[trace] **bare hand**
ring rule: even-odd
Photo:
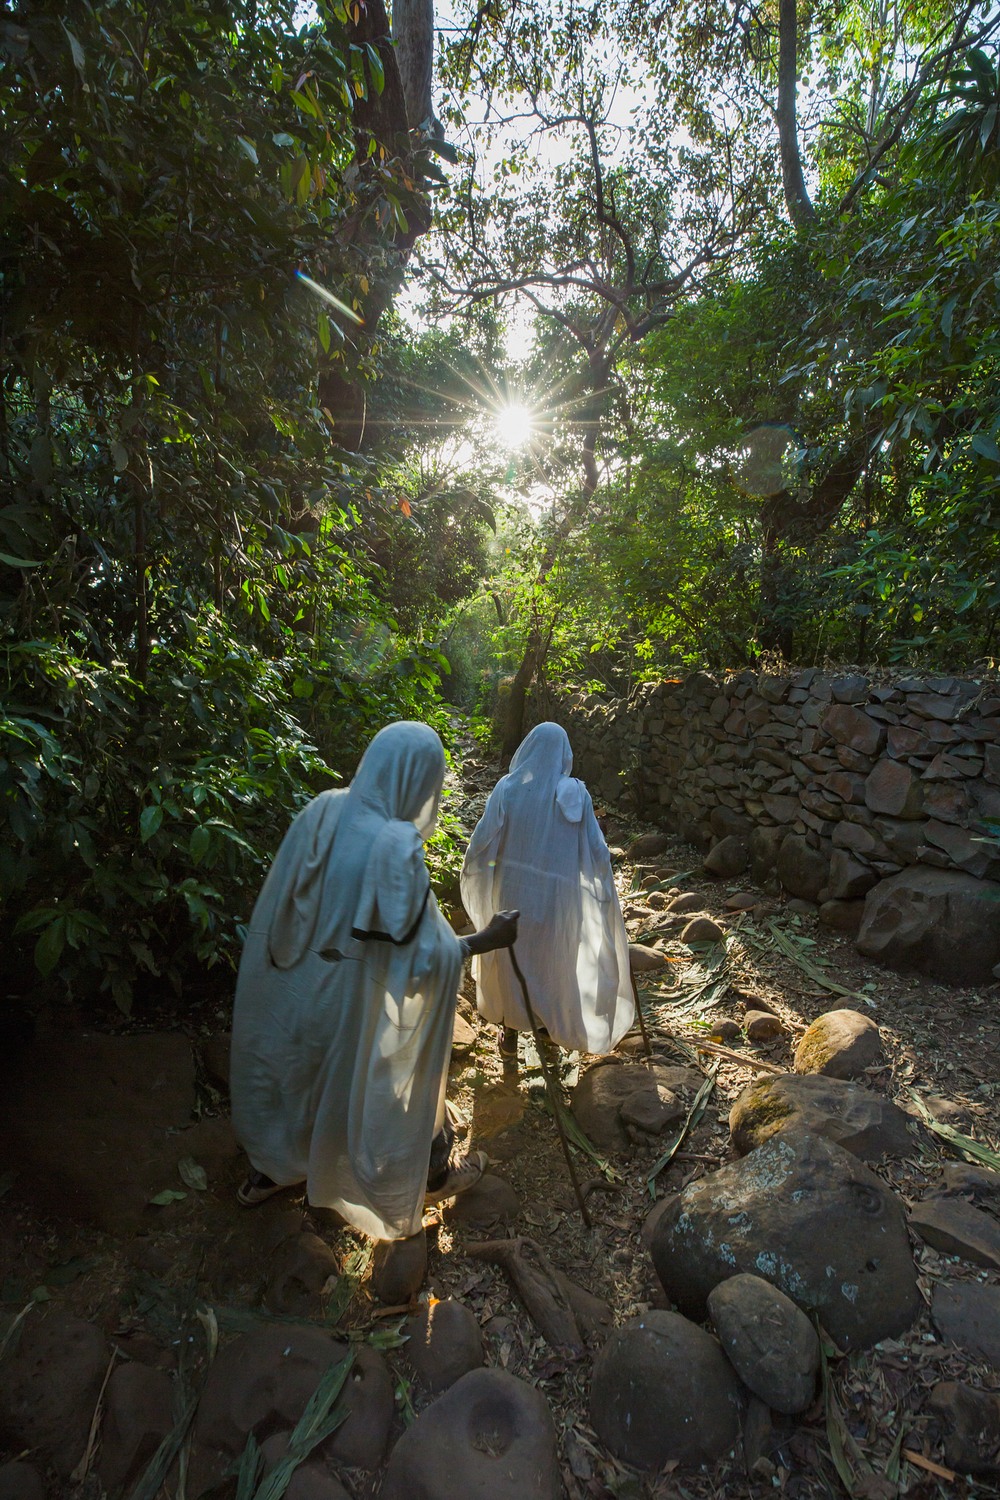
[[[484,931],[483,936],[490,938],[489,949],[514,946],[518,932],[519,910],[495,913]]]
[[[467,951],[474,955],[512,946],[516,940],[518,927],[519,911],[495,913],[486,927],[466,938]]]

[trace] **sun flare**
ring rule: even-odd
[[[534,428],[534,414],[530,408],[520,403],[508,403],[495,412],[493,419],[497,439],[504,448],[511,450],[522,448],[532,439]]]

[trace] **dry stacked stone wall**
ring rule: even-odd
[[[725,878],[748,874],[756,881],[817,904],[824,921],[859,932],[861,950],[898,968],[914,968],[954,982],[983,982],[1000,974],[1000,838],[988,820],[1000,820],[1000,686],[951,676],[911,677],[880,683],[859,672],[830,673],[809,669],[786,676],[743,672],[718,680],[706,673],[644,685],[625,700],[537,687],[530,703],[532,723],[548,717],[565,724],[574,746],[575,768],[599,802],[629,807],[705,851],[707,869]]]

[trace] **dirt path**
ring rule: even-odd
[[[813,916],[760,896],[753,910],[738,916],[724,907],[734,887],[698,876],[695,851],[678,843],[657,856],[655,867],[619,866],[620,886],[631,938],[650,938],[666,919],[646,904],[650,894],[680,887],[701,895],[701,907],[727,927],[726,949],[692,951],[670,933],[662,943],[668,966],[641,986],[646,1022],[664,1043],[690,1055],[721,1018],[739,1018],[759,1000],[780,1017],[786,1031],[764,1049],[740,1042],[741,1060],[721,1060],[706,1115],[656,1182],[659,1197],[731,1160],[727,1111],[754,1074],[754,1058],[789,1069],[796,1038],[814,1017],[841,1004],[864,1005],[881,1030],[891,1065],[868,1082],[909,1107],[915,1089],[937,1117],[995,1147],[1000,1131],[997,1106],[998,990],[955,991],[870,968],[849,941],[819,928]],[[370,1294],[363,1243],[287,1194],[248,1215],[231,1198],[242,1167],[234,1151],[223,1149],[206,1190],[149,1212],[137,1231],[99,1232],[29,1207],[15,1180],[2,1179],[0,1315],[8,1321],[28,1303],[54,1303],[98,1324],[133,1356],[170,1366],[172,1340],[183,1310],[201,1301],[216,1307],[223,1332],[251,1322],[278,1242],[305,1224],[317,1230],[355,1277],[343,1277],[309,1315],[362,1336],[374,1333],[396,1370],[400,1411],[413,1399],[392,1335],[404,1314],[387,1315]],[[473,986],[466,978],[460,1010],[472,1031],[453,1062],[451,1094],[469,1120],[472,1138],[521,1199],[513,1231],[533,1237],[554,1265],[610,1303],[616,1322],[666,1301],[639,1233],[653,1203],[645,1182],[663,1140],[613,1161],[615,1180],[591,1196],[592,1228],[584,1228],[568,1182],[533,1046],[523,1041],[517,1076],[500,1066],[495,1028],[476,1019]],[[840,1495],[822,1401],[802,1418],[779,1420],[763,1451],[740,1452],[713,1472],[643,1476],[612,1459],[596,1439],[588,1415],[590,1361],[554,1354],[517,1301],[500,1270],[463,1252],[485,1233],[445,1211],[430,1213],[429,1292],[460,1299],[473,1310],[485,1335],[487,1360],[536,1385],[547,1397],[558,1425],[564,1478],[571,1498],[710,1497]],[[923,1410],[927,1391],[941,1378],[996,1388],[997,1373],[936,1340],[925,1312],[908,1335],[834,1364],[831,1380],[843,1421],[874,1471],[856,1493],[878,1500],[897,1495],[1000,1495],[997,1486],[944,1482],[899,1454],[904,1449],[941,1461]],[[207,1118],[225,1119],[220,1070],[209,1066],[225,1027],[225,1005],[187,1017],[187,1030],[200,1048],[199,1107]],[[879,1170],[906,1201],[919,1196],[948,1154],[933,1148]],[[939,1278],[997,1284],[997,1275],[915,1245],[924,1297]],[[496,776],[495,764],[472,756],[465,769],[460,817],[470,829]],[[561,1059],[564,1087],[574,1084],[581,1059]],[[611,841],[625,842],[643,829],[617,824]],[[358,1478],[352,1491],[359,1500],[379,1487]],[[581,1177],[600,1176],[593,1163],[579,1155]],[[65,1495],[96,1496],[93,1479]]]

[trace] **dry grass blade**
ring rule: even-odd
[[[946,1123],[938,1121],[927,1108],[924,1102],[914,1090],[910,1088],[909,1093],[928,1128],[941,1139],[951,1146],[954,1151],[968,1160],[996,1170],[1000,1171],[1000,1153],[971,1137],[965,1135]]]
[[[325,1371],[290,1436],[287,1451],[256,1490],[253,1500],[282,1500],[297,1468],[317,1446],[328,1438],[347,1417],[347,1410],[334,1410],[354,1361],[354,1351],[350,1349],[344,1359],[331,1366]]]
[[[903,1431],[901,1427],[886,1463],[885,1472],[886,1479],[892,1484],[898,1487],[901,1476],[901,1456],[903,1436]]]
[[[197,1307],[195,1314],[203,1329],[206,1341],[207,1358],[209,1363],[213,1361],[218,1348],[219,1329],[217,1317],[213,1307]]]
[[[235,1500],[253,1500],[254,1492],[260,1476],[263,1460],[259,1445],[253,1432],[248,1435],[246,1446],[242,1455],[237,1476],[237,1487]]]
[[[192,1396],[185,1403],[174,1426],[161,1442],[145,1471],[140,1477],[130,1495],[129,1500],[157,1500],[171,1466],[185,1439],[197,1408],[198,1396]]]
[[[653,1166],[647,1178],[647,1187],[651,1196],[655,1196],[655,1181],[660,1172],[666,1167],[680,1148],[689,1131],[699,1122],[705,1111],[709,1097],[715,1085],[719,1064],[716,1063],[700,1087],[682,1126],[671,1145]]]
[[[12,1351],[16,1344],[20,1328],[29,1312],[37,1305],[34,1301],[31,1301],[15,1316],[0,1340],[0,1360],[2,1360],[10,1347]]]
[[[780,1066],[755,1057],[737,1052],[720,1044],[705,1040],[696,1042],[696,1051],[711,1054],[738,1063],[752,1071],[762,1071],[782,1076],[787,1074],[788,1070]]]
[[[872,1008],[874,1004],[870,996],[843,986],[826,976],[818,965],[813,964],[800,950],[791,938],[786,934],[773,922],[768,922],[768,929],[781,952],[793,962],[818,986],[830,992],[859,1001]]]
[[[112,1352],[98,1396],[91,1422],[87,1444],[83,1455],[70,1477],[73,1483],[82,1484],[90,1469],[96,1452],[98,1436],[103,1415],[103,1401],[108,1382],[120,1353],[116,1345]]]
[[[957,1473],[926,1458],[922,1455],[914,1451],[904,1449],[901,1454],[904,1459],[934,1476],[949,1481],[955,1481],[958,1477]]]
[[[848,1459],[848,1450],[858,1466],[873,1472],[857,1446],[844,1422],[830,1375],[826,1342],[820,1329],[821,1370],[822,1390],[827,1440],[832,1461],[843,1486],[852,1500],[860,1500],[861,1490],[856,1483],[855,1471]]]

